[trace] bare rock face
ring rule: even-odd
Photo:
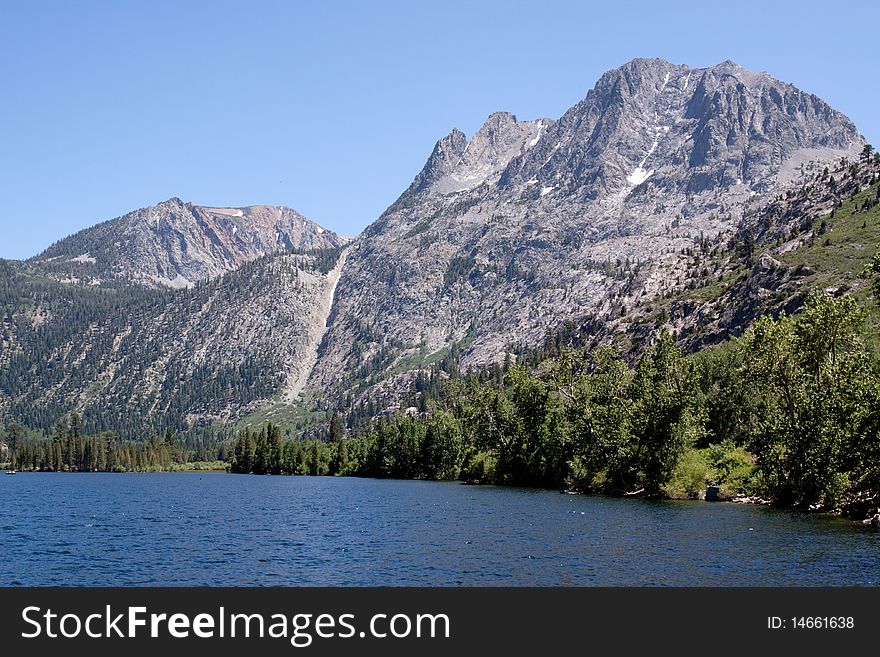
[[[447,178],[454,170],[460,161],[468,145],[467,137],[456,128],[451,133],[437,142],[427,162],[404,196],[416,194],[423,191],[430,190],[438,183]]]
[[[659,60],[637,59],[604,75],[586,97],[557,120],[520,121],[508,113],[493,114],[470,142],[457,129],[437,143],[425,167],[399,199],[353,243],[339,284],[333,318],[309,386],[339,394],[362,394],[383,380],[433,362],[455,345],[469,365],[503,360],[513,344],[537,344],[561,322],[609,312],[621,295],[650,297],[673,288],[684,265],[682,253],[698,240],[732,230],[747,211],[819,166],[858,154],[865,142],[851,121],[819,99],[761,73],[750,72],[729,61],[703,70]]]
[[[254,206],[239,208],[223,208],[199,206],[173,198],[154,206],[144,208],[84,230],[57,243],[32,260],[33,264],[72,282],[100,283],[119,280],[179,288],[192,286],[197,281],[211,279],[264,255],[289,251],[335,248],[344,244],[346,240],[314,223],[288,207]]]
[[[767,74],[750,72],[729,61],[708,69],[694,69],[660,60],[638,59],[604,75],[583,101],[570,109],[529,153],[512,162],[502,180],[508,188],[532,181],[594,198],[632,189],[652,178],[652,185],[665,192],[694,193],[743,186],[758,193],[774,182],[786,182],[791,175],[785,164],[799,164],[802,159],[825,158],[834,151],[850,155],[863,143],[855,125],[820,99],[776,80]]]

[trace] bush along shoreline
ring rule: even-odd
[[[242,430],[233,439],[195,452],[177,443],[174,434],[141,442],[117,442],[112,435],[82,436],[76,414],[58,424],[52,438],[38,438],[7,428],[6,445],[10,467],[38,471],[150,471],[180,469],[189,461],[223,461],[233,473],[325,475],[447,480],[655,498],[729,500],[838,514],[880,526],[880,369],[865,323],[866,311],[850,296],[811,295],[798,315],[760,318],[738,339],[685,356],[666,332],[632,365],[610,348],[589,353],[568,348],[530,368],[509,364],[454,377],[420,395],[421,408],[411,408],[393,418],[382,417],[351,433],[334,414],[322,439],[287,439],[277,425]]]

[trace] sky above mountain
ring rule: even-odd
[[[501,2],[262,2],[38,3],[4,0],[0,12],[0,257],[26,258],[73,231],[174,196],[206,205],[242,206],[259,203],[290,206],[341,235],[354,235],[379,215],[413,180],[437,140],[456,126],[470,137],[492,111],[511,111],[521,119],[556,118],[585,95],[602,73],[636,57],[659,57],[701,68],[731,59],[748,69],[761,70],[819,96],[850,117],[870,142],[880,143],[880,99],[870,27],[880,19],[880,7],[868,2],[735,2],[711,6],[705,2]]]

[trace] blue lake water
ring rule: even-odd
[[[20,474],[0,478],[0,585],[508,585],[531,586],[590,585],[707,585],[711,586],[876,585],[880,582],[880,532],[848,521],[752,506],[690,502],[659,502],[601,497],[563,495],[557,492],[415,481],[177,473],[151,474]]]

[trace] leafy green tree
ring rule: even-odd
[[[634,408],[632,430],[637,447],[633,466],[634,472],[638,472],[645,492],[648,496],[658,496],[662,494],[663,485],[669,480],[681,454],[698,439],[701,427],[690,406],[691,388],[689,369],[680,350],[676,348],[670,334],[664,330],[653,349],[641,359],[635,373],[633,384]]]
[[[308,473],[313,476],[323,475],[320,443],[317,441],[312,441],[310,448],[308,466],[309,470]]]
[[[609,348],[593,354],[591,371],[582,373],[575,381],[570,394],[562,396],[568,401],[567,412],[573,436],[574,452],[572,463],[572,487],[582,490],[632,490],[631,468],[637,447],[632,431],[634,411],[631,395],[633,374],[619,355]]]
[[[422,461],[420,468],[421,473],[428,479],[455,479],[459,476],[463,457],[463,435],[460,422],[448,411],[438,410],[432,413],[427,425],[421,449]]]
[[[265,459],[266,463],[266,471],[275,474],[281,473],[281,431],[280,427],[269,422],[266,427],[266,455]]]
[[[344,475],[349,474],[348,470],[349,466],[349,460],[348,441],[343,438],[333,443],[333,455],[330,467],[330,474],[337,475]]]
[[[796,317],[762,318],[746,333],[744,345],[748,360],[748,373],[761,401],[751,446],[767,489],[782,504],[821,504],[833,508],[852,485],[854,458],[849,451],[863,441],[865,425],[870,423],[871,407],[864,405],[876,395],[876,381],[862,335],[863,312],[851,297],[833,298],[822,294],[809,297],[802,313]]]
[[[22,426],[15,422],[11,422],[7,425],[6,432],[6,442],[10,454],[13,454],[16,450],[23,436],[24,431]]]
[[[747,445],[751,434],[751,422],[754,412],[755,393],[747,384],[745,373],[745,351],[736,343],[724,343],[695,354],[691,359],[695,386],[693,402],[705,419],[705,430],[696,446],[702,448],[725,441],[732,441],[738,445]]]

